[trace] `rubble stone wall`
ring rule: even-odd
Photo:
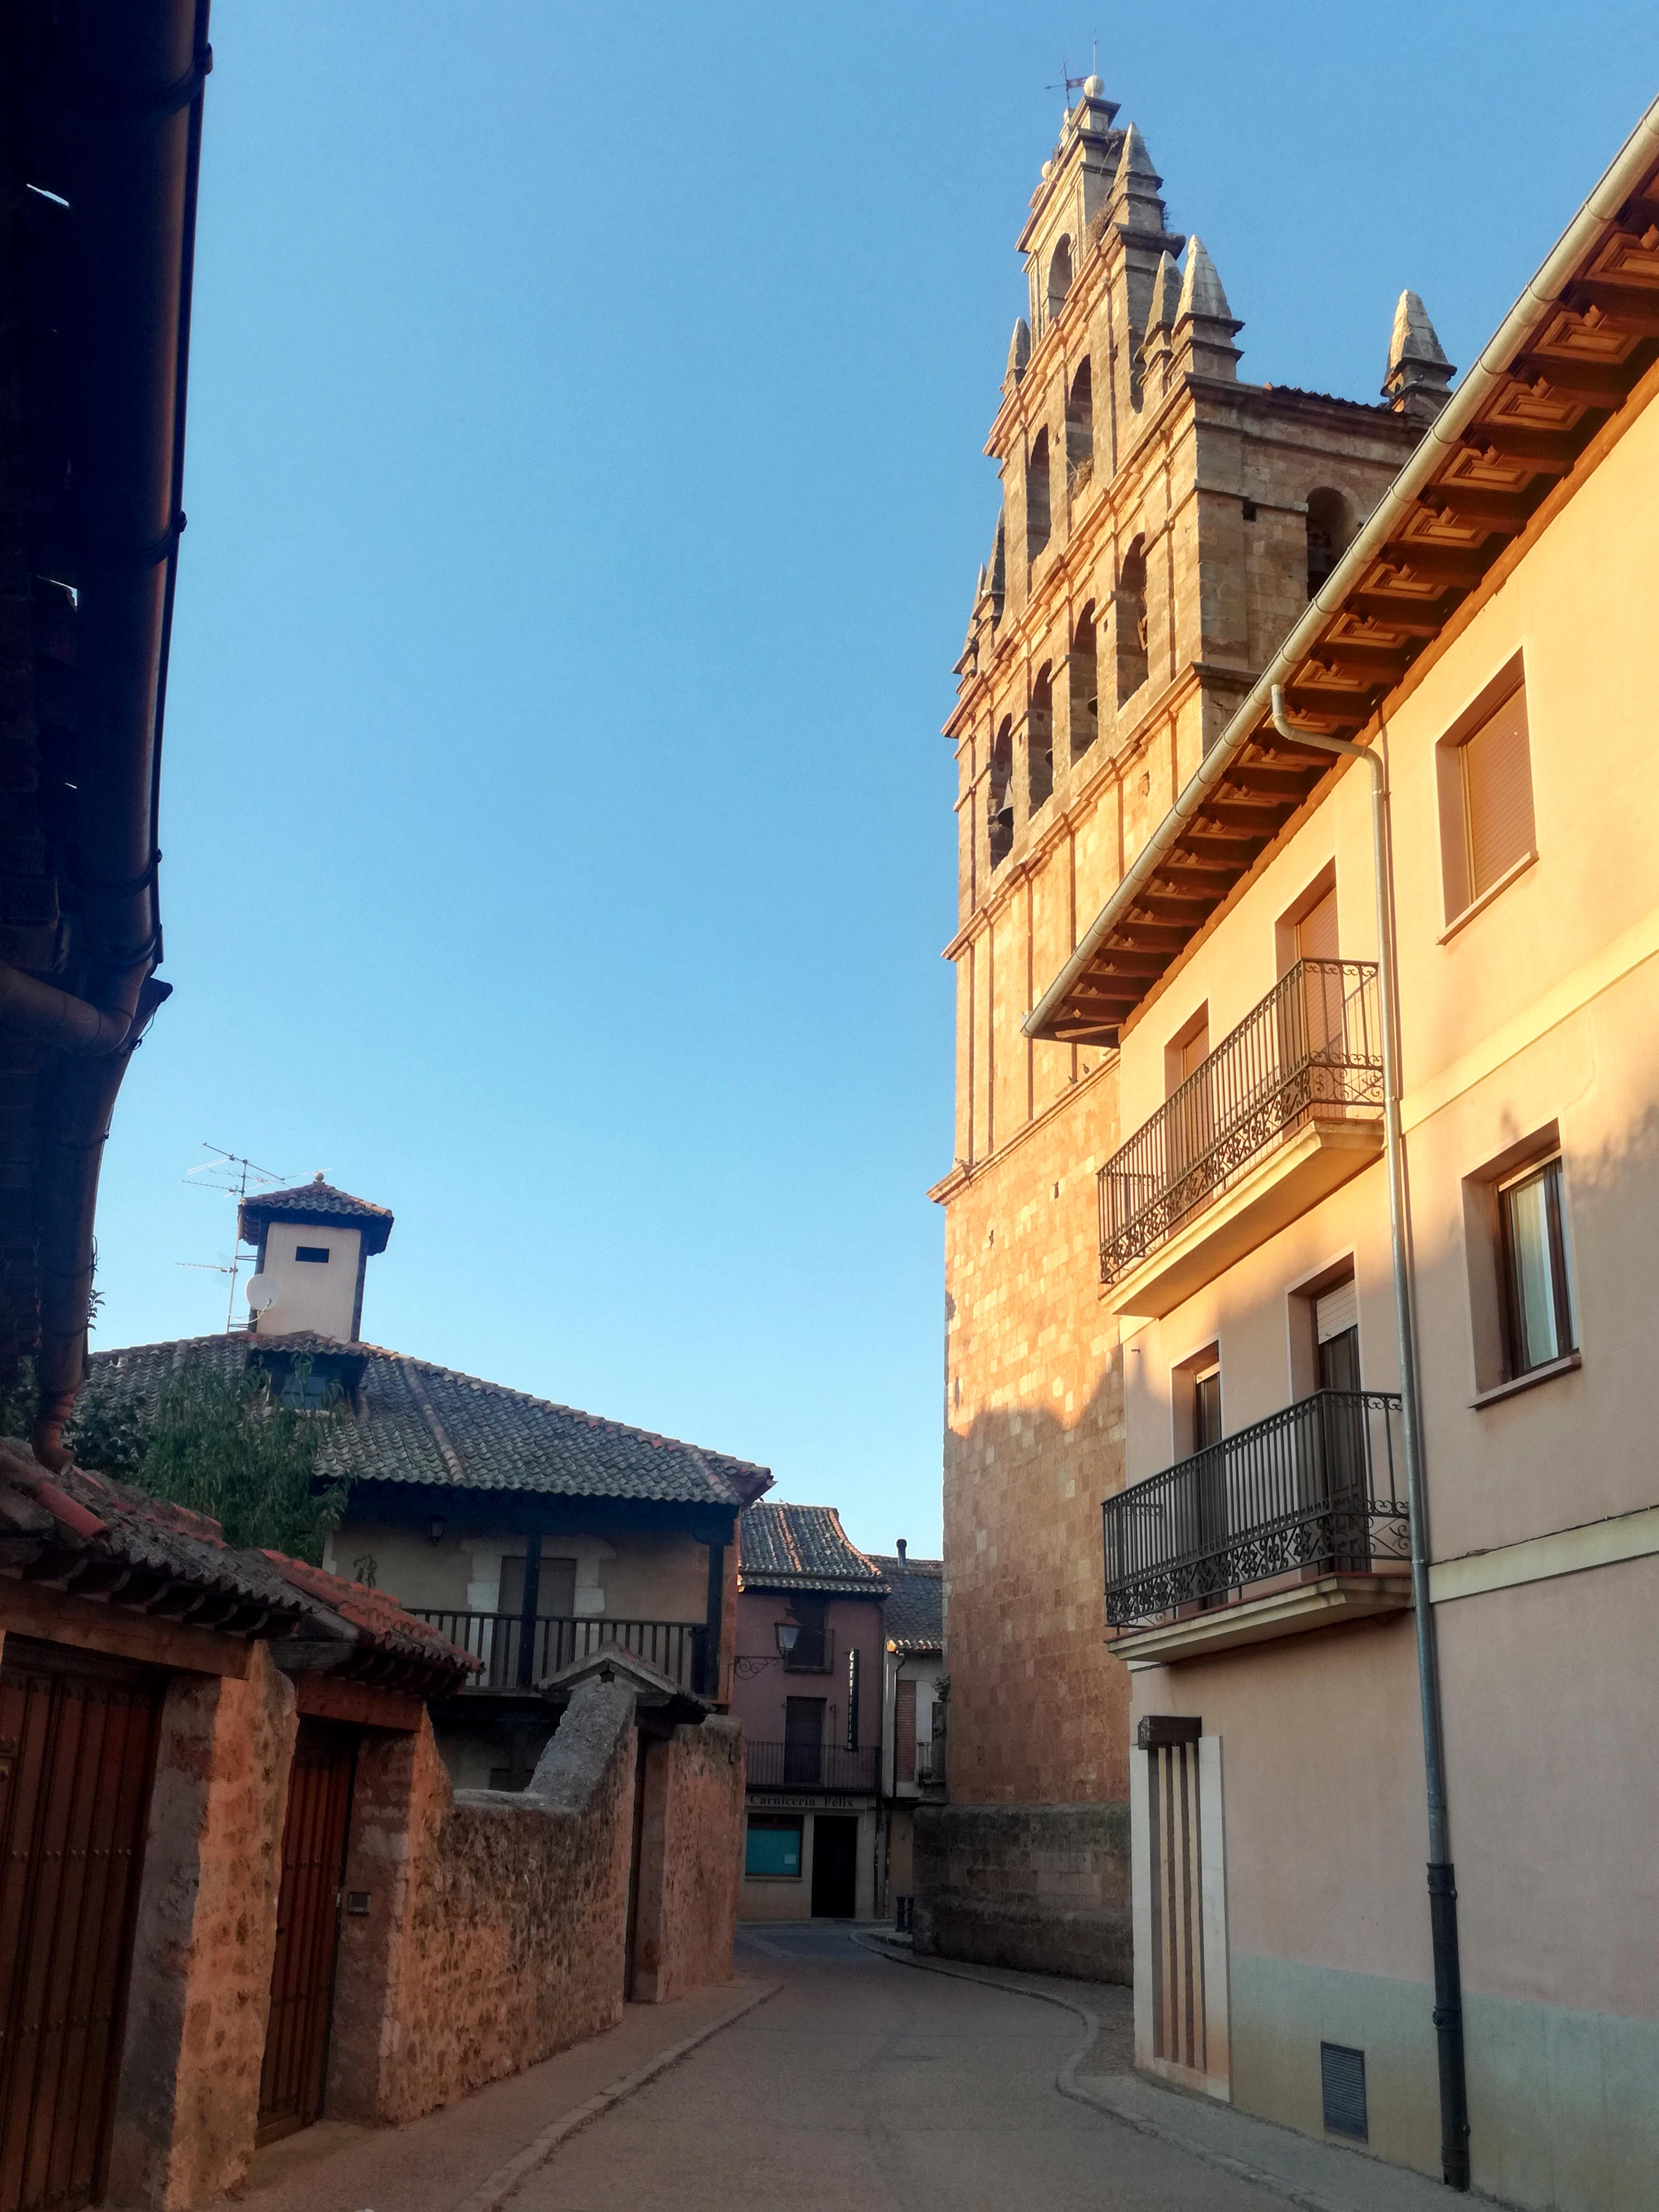
[[[137,1917],[111,2161],[110,2200],[174,2212],[239,2185],[252,2158],[276,1936],[282,1833],[295,1723],[293,1686],[276,1670],[265,1644],[251,1647],[246,1680],[174,1674],[164,1698]]]
[[[1127,1804],[920,1807],[915,1813],[914,1940],[916,1951],[1000,1966],[1127,1984],[1133,1978],[1129,1820]]]
[[[411,1735],[366,1736],[359,1759],[345,1888],[368,1894],[368,1911],[343,1919],[325,2110],[331,2118],[386,2123],[413,2119],[616,2024],[623,2013],[639,1735],[631,1688],[596,1680],[580,1685],[526,1792],[453,1791],[428,1722]],[[714,1719],[646,1744],[635,1995],[658,2002],[731,1977],[744,1776],[739,1730]]]
[[[441,2106],[617,2023],[622,2015],[635,1750],[632,1691],[596,1680],[580,1686],[526,1792],[453,1792],[428,1723],[361,1760],[345,1887],[368,1892],[369,1913],[343,1922],[326,2108],[334,2118],[400,2123]]]
[[[666,1741],[651,1745],[647,1761],[633,1996],[639,2002],[668,2002],[698,1988],[731,1980],[743,1847],[744,1803],[744,1738],[739,1724],[728,1719],[710,1719],[697,1726],[678,1726]]]

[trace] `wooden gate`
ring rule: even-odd
[[[55,2212],[90,2203],[103,2190],[163,1678],[141,1669],[8,1634],[0,1673],[0,2212]]]
[[[1203,1935],[1199,1748],[1196,1740],[1152,1748],[1149,1802],[1151,1836],[1154,2047],[1157,2057],[1201,2075],[1206,2071],[1206,1963]]]
[[[294,1753],[283,1843],[276,1939],[260,2096],[257,2142],[268,2142],[313,2124],[321,2113],[338,1931],[340,1896],[351,1802],[356,1742],[353,1732],[306,1719],[301,1722]]]

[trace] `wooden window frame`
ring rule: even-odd
[[[1501,1306],[1504,1334],[1504,1381],[1517,1382],[1556,1366],[1579,1352],[1577,1313],[1571,1279],[1571,1243],[1566,1218],[1564,1163],[1559,1146],[1505,1174],[1496,1184]],[[1556,1348],[1546,1359],[1522,1363],[1526,1334],[1519,1293],[1517,1267],[1510,1201],[1513,1194],[1541,1177],[1547,1177],[1546,1218],[1551,1304],[1556,1339]]]

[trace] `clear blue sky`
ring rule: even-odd
[[[1163,171],[1173,225],[1203,234],[1244,325],[1243,374],[1372,398],[1400,288],[1422,292],[1453,360],[1470,362],[1659,82],[1659,25],[1650,4],[1167,5],[1079,14],[1051,4],[571,7],[549,0],[216,0],[201,199],[186,501],[164,772],[166,974],[177,988],[128,1076],[103,1176],[99,1346],[212,1329],[224,1312],[220,1279],[179,1266],[228,1253],[230,1204],[182,1184],[204,1139],[392,1206],[398,1226],[369,1275],[363,1332],[374,1341],[772,1465],[782,1498],[839,1504],[857,1540],[939,1544],[942,1219],[923,1193],[951,1160],[952,768],[939,728],[997,494],[981,448],[1023,287],[1012,240],[1060,117],[1060,58],[1098,67]]]

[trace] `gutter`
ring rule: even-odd
[[[177,566],[192,263],[210,0],[65,0],[54,59],[27,94],[64,154],[72,274],[66,289],[72,488],[67,518],[75,560],[81,736],[69,991],[13,968],[0,971],[0,1021],[56,1050],[42,1107],[43,1147],[39,1187],[39,1383],[33,1449],[48,1467],[65,1462],[60,1433],[83,1377],[99,1167],[121,1078],[138,1034],[168,991],[152,979],[161,952],[156,881],[161,735]]]
[[[1024,1036],[1040,1040],[1105,940],[1133,906],[1243,747],[1271,714],[1273,689],[1288,683],[1435,473],[1490,397],[1507,379],[1512,362],[1601,234],[1659,159],[1659,99],[1643,115],[1621,149],[1393,483],[1375,511],[1211,749],[1043,996],[1021,1026]],[[1297,731],[1297,743],[1311,742]]]

